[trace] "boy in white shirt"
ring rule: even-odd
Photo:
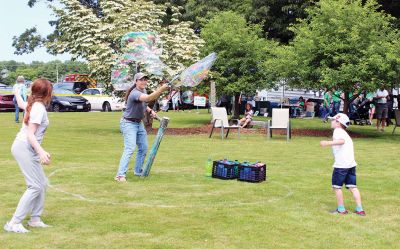
[[[347,214],[348,212],[344,206],[343,194],[341,189],[343,184],[345,184],[346,188],[350,190],[356,203],[356,207],[355,214],[365,216],[365,212],[362,207],[361,200],[361,196],[356,184],[356,166],[357,164],[354,157],[354,149],[352,139],[345,130],[350,125],[350,121],[347,115],[342,113],[340,113],[331,118],[331,128],[334,129],[332,141],[321,141],[320,143],[322,147],[331,146],[335,161],[333,165],[332,184],[332,188],[334,189],[337,201],[337,209],[331,213],[334,214]]]

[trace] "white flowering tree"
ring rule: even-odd
[[[157,5],[150,1],[138,0],[117,0],[99,1],[101,11],[100,15],[91,9],[84,6],[77,0],[60,0],[61,5],[48,4],[55,14],[58,21],[56,29],[58,33],[56,38],[45,41],[45,46],[52,52],[58,54],[68,52],[75,58],[83,58],[88,62],[91,73],[99,80],[110,83],[110,72],[115,63],[117,58],[122,52],[120,48],[120,39],[125,33],[133,31],[152,31],[157,33],[162,42],[163,50],[161,59],[170,69],[170,74],[174,74],[199,58],[199,49],[204,43],[190,28],[191,22],[180,21],[181,15],[178,7],[167,5]],[[168,17],[168,24],[164,21]]]

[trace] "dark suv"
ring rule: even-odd
[[[88,88],[88,83],[84,82],[62,82],[60,83],[56,83],[53,85],[53,89],[56,90],[67,90],[73,93],[78,94],[79,94],[84,90]]]

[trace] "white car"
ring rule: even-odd
[[[81,92],[80,95],[85,98],[90,102],[92,111],[93,110],[110,111],[120,111],[124,109],[125,105],[123,99],[120,98],[113,95],[108,95],[104,93],[104,89],[102,88],[90,88]]]

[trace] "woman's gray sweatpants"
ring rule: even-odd
[[[15,140],[12,146],[11,151],[19,166],[24,176],[26,182],[27,188],[20,200],[16,210],[13,217],[12,221],[16,223],[21,223],[30,211],[31,213],[31,217],[40,217],[43,211],[44,207],[45,193],[48,182],[43,169],[40,164],[40,160],[38,154],[34,150],[32,146],[27,142]]]

